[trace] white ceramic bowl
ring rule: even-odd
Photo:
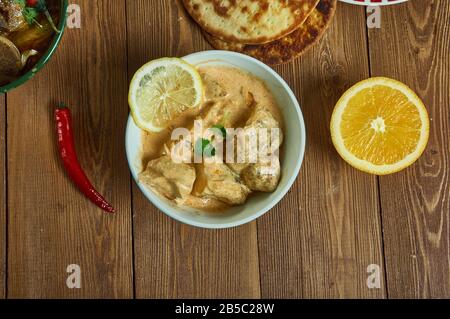
[[[294,182],[299,172],[304,156],[306,135],[304,122],[300,107],[294,94],[285,81],[272,69],[258,60],[242,54],[225,51],[206,51],[192,54],[182,58],[193,65],[222,65],[239,68],[252,74],[263,80],[272,92],[280,107],[285,121],[285,131],[284,150],[281,155],[282,178],[276,191],[272,193],[259,193],[250,197],[246,204],[231,208],[224,213],[217,214],[201,212],[193,209],[181,208],[162,198],[137,180],[138,174],[143,170],[139,156],[141,149],[141,140],[142,132],[135,124],[131,116],[129,116],[126,133],[126,153],[132,175],[140,189],[149,201],[153,203],[156,207],[169,216],[183,223],[198,227],[209,228],[226,228],[238,226],[254,220],[268,211],[284,197]]]

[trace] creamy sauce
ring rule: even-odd
[[[207,66],[198,68],[205,87],[205,97],[201,107],[185,112],[172,122],[168,128],[158,133],[143,132],[142,164],[145,169],[148,162],[167,154],[166,148],[171,144],[171,133],[175,128],[182,127],[192,130],[194,119],[203,119],[204,129],[220,124],[227,128],[243,128],[250,117],[255,108],[262,107],[269,111],[283,130],[283,122],[280,110],[273,96],[263,81],[252,75],[234,68],[221,66]],[[184,204],[199,209],[209,211],[221,211],[229,206],[218,200],[199,196],[208,184],[204,173],[203,164],[195,164],[196,178],[191,196],[183,200]]]

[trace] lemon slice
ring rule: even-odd
[[[183,60],[176,58],[161,58],[163,59],[154,60],[146,64],[138,70],[131,81],[129,93],[129,103],[132,115],[137,126],[144,130],[152,132],[158,132],[166,128],[172,120],[188,109],[198,107],[202,101],[203,97],[203,86],[201,78],[197,70],[192,66]]]
[[[331,121],[331,133],[334,146],[343,159],[354,167],[363,171],[378,175],[384,175],[400,171],[414,163],[422,154],[427,144],[429,136],[429,119],[427,111],[422,101],[411,89],[404,84],[395,80],[381,77],[368,79],[357,84],[347,91],[338,102],[334,110]]]

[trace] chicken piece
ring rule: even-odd
[[[222,163],[215,163],[209,164],[205,163],[203,167],[204,171],[203,173],[206,184],[200,197],[205,196],[215,198],[230,205],[237,205],[244,204],[248,196],[251,192],[247,186],[241,182],[239,175],[235,173],[226,165]]]
[[[245,123],[241,123],[243,119],[247,119],[250,115],[253,110],[255,103],[254,97],[250,92],[246,92],[244,96],[236,100],[232,100],[228,98],[217,99],[206,111],[201,114],[203,119],[205,128],[211,127],[219,123],[226,127],[235,127],[240,125],[244,125]]]
[[[147,164],[147,169],[139,175],[139,181],[152,188],[156,192],[169,199],[174,199],[182,197],[191,193],[196,177],[195,169],[192,164],[174,163],[169,156],[163,156],[159,158],[151,161]]]
[[[182,198],[175,199],[176,203],[181,206],[185,206],[204,211],[208,211],[216,213],[224,211],[230,206],[222,201],[212,197],[199,197],[191,195],[187,195]]]
[[[27,24],[23,16],[21,6],[13,0],[0,0],[0,32],[7,32],[7,33],[16,31]]]
[[[275,191],[279,183],[281,175],[281,169],[278,157],[274,158],[272,163],[264,164],[260,163],[252,164],[246,167],[241,173],[241,177],[244,182],[252,191],[271,192]]]
[[[205,128],[220,124],[226,127],[234,127],[243,126],[246,120],[251,114],[256,103],[254,96],[248,89],[248,87],[237,84],[235,79],[225,75],[219,69],[208,69],[208,73],[201,69],[200,70],[205,86],[205,99],[212,104],[201,113],[203,119]]]
[[[278,150],[283,142],[283,134],[278,121],[274,117],[270,111],[262,107],[257,107],[248,120],[244,130],[244,138],[238,140],[238,146],[240,142],[242,145],[236,147],[235,152],[236,152],[240,149],[244,149],[243,161],[228,164],[234,172],[240,174],[251,165],[258,164],[254,161],[262,162],[258,155],[262,153],[268,156],[273,156],[271,150]],[[260,145],[257,139],[261,138],[259,134],[263,134],[262,132],[258,134],[258,129],[267,129],[267,145]],[[278,129],[278,135],[273,134],[272,129]],[[251,153],[254,156],[250,156]]]
[[[252,191],[273,192],[277,188],[281,175],[281,169],[278,154],[273,153],[274,149],[277,152],[281,145],[283,140],[283,135],[278,122],[269,111],[263,108],[258,108],[249,119],[245,128],[245,130],[256,129],[268,129],[268,145],[259,145],[257,150],[246,148],[247,153],[251,151],[266,154],[267,158],[258,158],[258,163],[242,164],[232,164],[232,168],[239,171],[241,178]],[[277,134],[273,134],[272,129],[279,129]]]
[[[225,127],[233,127],[240,124],[239,122],[249,117],[252,112],[254,101],[253,96],[249,93],[246,98],[241,101],[233,101],[226,99],[220,99],[214,103],[208,104],[196,119],[198,121],[202,121],[202,125],[197,128],[195,126],[190,129],[190,135],[185,138],[181,138],[166,145],[166,152],[177,157],[177,161],[182,162],[193,161],[194,149],[197,140],[192,140],[195,136],[195,130],[198,129],[203,134],[205,134],[207,130],[219,124]],[[208,133],[213,133],[217,134],[218,133],[211,131]]]
[[[246,125],[245,130],[248,130],[252,128],[259,129],[259,128],[264,129],[269,129],[269,134],[271,138],[271,142],[276,144],[272,147],[277,150],[281,145],[283,141],[283,136],[281,128],[279,122],[275,118],[270,111],[262,107],[257,107],[251,116],[248,120]],[[271,129],[279,129],[279,133],[280,133],[278,137],[272,135],[270,132]]]

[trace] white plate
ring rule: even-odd
[[[408,1],[410,0],[381,0],[381,2],[377,2],[376,0],[359,0],[361,1],[355,0],[339,0],[342,2],[359,5],[370,6],[377,6],[390,5],[403,3]]]
[[[186,56],[182,59],[194,65],[222,65],[239,68],[252,74],[263,80],[272,92],[280,107],[285,121],[285,132],[284,150],[282,158],[282,177],[276,191],[272,193],[261,193],[251,196],[246,204],[231,208],[224,213],[216,214],[203,212],[192,209],[177,207],[169,201],[160,197],[147,187],[139,182],[137,177],[142,170],[139,157],[141,150],[141,140],[142,132],[135,124],[131,116],[129,116],[126,133],[126,152],[129,165],[134,179],[146,198],[167,215],[179,221],[193,226],[207,228],[226,228],[238,226],[254,220],[268,211],[282,199],[291,187],[299,172],[304,157],[306,138],[305,126],[300,107],[294,94],[284,80],[272,69],[258,60],[242,54],[226,51],[205,51]],[[136,213],[147,213],[143,211]]]

